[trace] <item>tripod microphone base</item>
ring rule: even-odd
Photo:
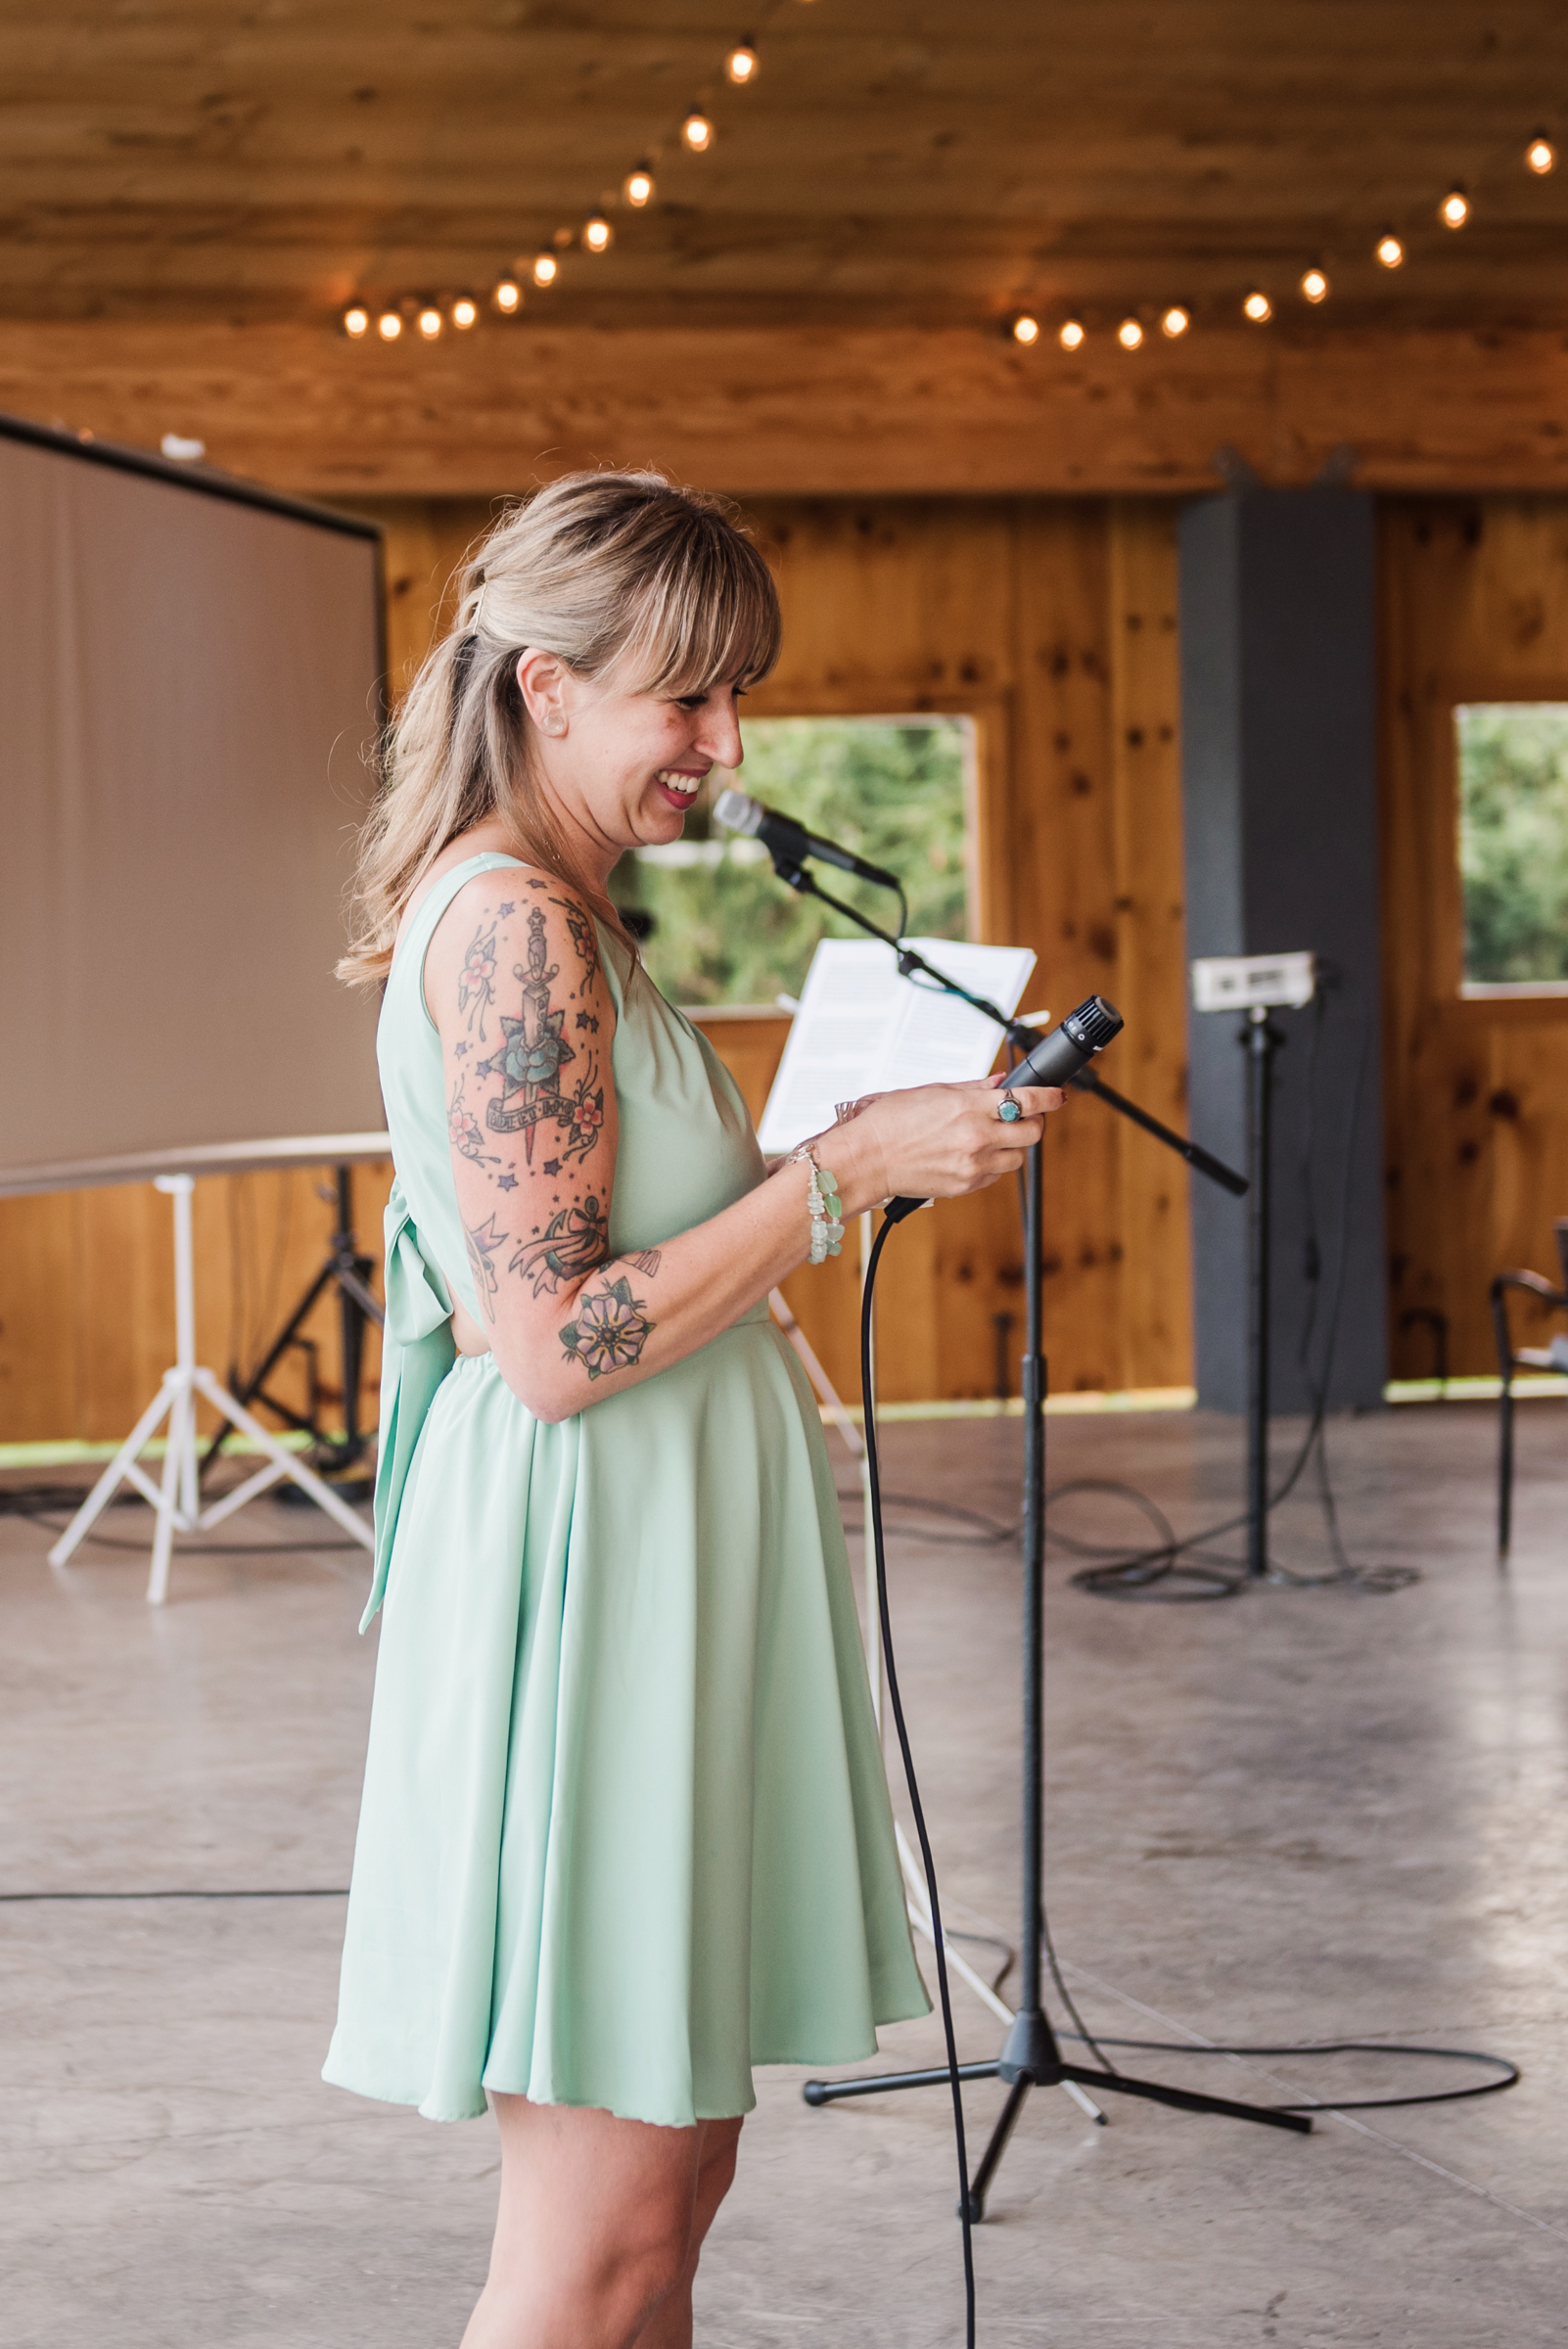
[[[1017,2010],[995,2068],[997,2076],[1012,2086],[1022,2081],[1029,2085],[1057,2085],[1066,2075],[1058,2047],[1045,2014],[1038,2008]]]
[[[1047,2017],[1038,2009],[1017,2014],[1000,2058],[958,2066],[959,2082],[1001,2078],[1009,2083],[1009,2093],[970,2184],[968,2213],[971,2224],[984,2220],[987,2193],[1032,2087],[1060,2086],[1080,2094],[1084,2088],[1129,2095],[1179,2110],[1211,2114],[1306,2135],[1314,2130],[1311,2115],[1282,2107],[1259,2105],[1213,2096],[1096,2068],[1062,2062]],[[875,2075],[832,2081],[809,2080],[802,2085],[806,2103],[817,2108],[851,2098],[908,2089],[947,2086],[950,2074],[945,2065],[896,2075]]]

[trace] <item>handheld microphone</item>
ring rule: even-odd
[[[1125,1024],[1117,1009],[1097,993],[1086,999],[1045,1036],[1008,1076],[1008,1086],[1064,1086],[1120,1034]],[[895,1197],[884,1211],[888,1222],[898,1222],[927,1203],[922,1198]]]
[[[1123,1031],[1123,1016],[1104,998],[1097,994],[1087,998],[1043,1038],[1008,1076],[1008,1085],[1063,1086]]]
[[[759,839],[777,862],[798,866],[807,857],[818,858],[868,882],[902,895],[898,877],[819,835],[814,834],[791,818],[729,787],[715,799],[714,812],[717,821],[727,829]]]

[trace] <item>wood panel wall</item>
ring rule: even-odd
[[[148,1183],[0,1201],[0,1445],[122,1439],[153,1396],[175,1352],[171,1202]],[[198,1357],[226,1379],[235,1367],[247,1372],[292,1313],[324,1261],[337,1219],[330,1167],[198,1180],[193,1198]],[[336,1306],[321,1301],[300,1332],[316,1346],[316,1366],[331,1425],[340,1422],[341,1361]],[[353,1169],[356,1224],[365,1253],[380,1261],[382,1213],[391,1183],[390,1161]],[[268,1384],[284,1402],[303,1410],[310,1375],[305,1355],[294,1350]],[[369,1331],[361,1424],[373,1424],[380,1362],[378,1334]],[[201,1425],[212,1428],[216,1416],[201,1403]]]
[[[751,518],[779,579],[786,617],[784,663],[751,706],[758,714],[938,709],[973,714],[980,744],[980,907],[984,937],[1031,944],[1039,959],[1026,1006],[1061,1012],[1096,989],[1117,1000],[1129,1019],[1112,1080],[1168,1121],[1183,1124],[1184,1044],[1174,508],[1152,500],[760,501]],[[0,1441],[123,1434],[172,1351],[166,1203],[149,1190],[0,1204]],[[1187,1384],[1191,1372],[1185,1169],[1093,1101],[1076,1096],[1052,1127],[1047,1167],[1047,1335],[1053,1386],[1090,1390]],[[972,1398],[995,1392],[998,1313],[1014,1317],[1004,1345],[1013,1393],[1022,1339],[1022,1252],[1012,1188],[915,1218],[890,1250],[881,1321],[881,1379],[890,1399]],[[324,1252],[332,1216],[309,1174],[199,1184],[197,1215],[203,1358],[226,1368],[236,1311],[258,1337],[257,1283],[289,1301]],[[431,640],[453,565],[490,518],[491,501],[394,501],[369,508],[388,528],[389,648],[395,683],[405,683]],[[855,1397],[855,1266],[850,1255],[795,1277],[790,1300],[842,1393]],[[714,1023],[713,1037],[759,1108],[781,1038],[779,1024]],[[358,1176],[361,1231],[375,1249],[386,1177]],[[324,1363],[337,1369],[329,1317],[320,1317]]]
[[[1392,1359],[1397,1376],[1429,1376],[1435,1361],[1430,1312],[1446,1315],[1453,1373],[1495,1370],[1487,1288],[1494,1270],[1521,1265],[1557,1274],[1551,1219],[1568,1213],[1568,1001],[1560,997],[1461,999],[1462,939],[1453,706],[1465,700],[1568,699],[1568,503],[1553,498],[1393,501],[1381,511],[1381,682],[1385,926],[1385,1071]]]

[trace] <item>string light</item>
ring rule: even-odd
[[[725,71],[731,83],[740,86],[748,85],[757,77],[760,60],[748,39],[735,47],[725,59]]]
[[[597,254],[606,252],[614,240],[614,231],[610,222],[601,215],[595,215],[586,223],[582,232],[582,240],[584,247],[589,253]]]
[[[363,306],[356,304],[346,309],[342,322],[345,333],[353,340],[362,339],[367,333],[370,323],[369,313]]]
[[[1439,215],[1443,223],[1452,230],[1457,230],[1465,224],[1470,214],[1470,204],[1462,189],[1455,187],[1444,199],[1439,208]]]
[[[645,166],[640,166],[628,174],[623,185],[623,194],[626,203],[634,208],[642,208],[652,201],[656,192],[655,182],[651,173]]]
[[[1161,320],[1162,333],[1169,339],[1175,340],[1185,334],[1191,324],[1189,311],[1181,304],[1174,304],[1166,309]]]
[[[428,341],[435,341],[440,334],[444,323],[439,310],[432,306],[426,306],[419,311],[417,319],[418,331]]]
[[[502,277],[493,288],[490,299],[495,309],[503,315],[513,315],[523,306],[524,298],[521,286],[512,277]]]
[[[555,254],[548,251],[541,251],[534,258],[531,269],[534,284],[541,289],[554,284],[559,272],[559,263]]]
[[[1082,323],[1076,318],[1068,318],[1058,330],[1058,340],[1062,347],[1069,351],[1075,351],[1082,345],[1085,338],[1085,331]]]
[[[712,122],[699,112],[694,110],[684,120],[681,127],[681,136],[688,149],[694,153],[705,153],[710,147],[714,138],[714,128]]]
[[[477,323],[479,316],[478,304],[470,298],[465,296],[457,299],[452,304],[450,312],[451,322],[454,328],[463,331],[470,329]]]
[[[1329,280],[1320,268],[1313,267],[1306,271],[1300,281],[1300,291],[1304,299],[1315,305],[1324,300],[1330,292]]]
[[[1040,333],[1038,321],[1030,314],[1020,314],[1014,318],[1010,331],[1015,342],[1024,346],[1031,346],[1038,341]]]
[[[1401,240],[1391,232],[1380,237],[1375,248],[1375,257],[1382,266],[1391,270],[1402,266],[1405,259],[1405,252]]]
[[[1140,347],[1144,339],[1142,326],[1135,317],[1129,316],[1123,320],[1117,331],[1118,341],[1124,349],[1131,351]]]
[[[378,333],[383,340],[390,343],[398,340],[402,331],[402,318],[396,310],[388,310],[381,314],[377,323]]]
[[[1260,290],[1255,290],[1247,295],[1242,305],[1244,314],[1249,321],[1260,324],[1268,322],[1272,316],[1272,305],[1267,294]]]
[[[1544,133],[1537,132],[1530,141],[1525,152],[1525,164],[1535,175],[1544,176],[1555,169],[1556,152],[1552,141]]]

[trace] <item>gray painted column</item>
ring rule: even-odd
[[[1311,488],[1298,491],[1244,490],[1189,504],[1179,519],[1179,600],[1187,955],[1194,956],[1313,949],[1342,975],[1319,1006],[1270,1015],[1288,1040],[1275,1061],[1271,1376],[1273,1409],[1296,1412],[1309,1407],[1299,1352],[1311,1324],[1311,1366],[1319,1377],[1336,1290],[1341,1294],[1329,1394],[1331,1407],[1379,1404],[1387,1372],[1380,1021],[1380,928],[1376,730],[1374,522],[1371,498],[1356,491]],[[1206,1406],[1243,1409],[1246,1390],[1245,1206],[1195,1175],[1191,1184],[1197,1387]],[[1237,1016],[1189,1010],[1191,1135],[1238,1167],[1246,1164],[1245,1070]],[[1309,1168],[1321,1247],[1320,1277],[1311,1281],[1304,1170]]]

